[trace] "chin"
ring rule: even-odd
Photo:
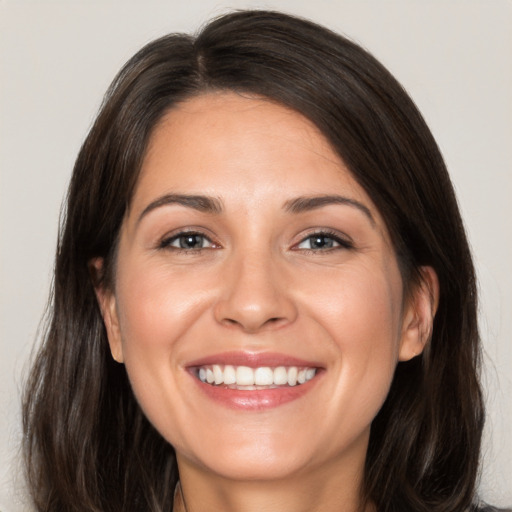
[[[245,436],[238,436],[233,432],[227,432],[223,439],[217,439],[210,443],[204,443],[204,437],[200,450],[194,449],[192,454],[177,448],[178,462],[185,462],[185,458],[195,466],[226,479],[254,481],[287,479],[286,478],[300,472],[310,464],[311,458],[311,444],[295,439],[291,443],[284,440],[285,436],[290,438],[289,433],[280,433],[274,436],[259,436],[251,434],[249,439]],[[305,446],[309,448],[305,454],[304,450]]]
[[[305,465],[303,461],[295,459],[288,454],[287,456],[280,456],[277,454],[268,455],[264,453],[258,454],[232,454],[220,460],[212,461],[204,461],[205,467],[208,471],[226,479],[244,481],[268,481],[272,480],[276,481],[285,479],[299,473],[305,469]]]

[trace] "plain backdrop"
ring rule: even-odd
[[[416,101],[438,141],[452,175],[475,256],[481,291],[481,329],[485,352],[485,385],[488,411],[481,490],[483,498],[500,505],[512,505],[512,377],[512,227],[512,2],[504,0],[431,0],[369,1],[279,0],[266,2],[189,0],[170,1],[0,0],[0,351],[0,511],[9,512],[30,510],[24,499],[22,480],[19,476],[19,445],[20,441],[19,394],[50,285],[59,212],[76,154],[94,117],[107,86],[122,64],[143,44],[167,32],[193,31],[210,18],[234,8],[257,7],[279,9],[311,18],[345,34],[365,46],[391,70]]]

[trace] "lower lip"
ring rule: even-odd
[[[274,388],[254,390],[239,390],[220,385],[216,386],[204,383],[193,375],[191,375],[203,393],[210,399],[224,406],[234,409],[253,411],[259,411],[274,408],[296,400],[308,393],[315,385],[319,377],[318,370],[316,376],[306,383],[294,386],[285,386]]]

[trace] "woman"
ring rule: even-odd
[[[269,510],[462,511],[477,508],[475,489],[484,412],[478,379],[479,357],[474,269],[451,184],[436,143],[412,102],[391,75],[360,47],[310,22],[271,12],[237,12],[217,19],[195,36],[171,35],[149,44],[129,61],[115,80],[75,164],[57,256],[51,321],[26,391],[24,420],[29,481],[38,510]]]

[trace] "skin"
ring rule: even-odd
[[[122,224],[114,290],[97,289],[113,357],[124,363],[137,398],[150,421],[176,449],[182,487],[188,511],[216,510],[244,512],[260,510],[298,511],[337,510],[342,502],[346,511],[361,510],[360,493],[371,422],[386,398],[397,361],[409,359],[422,352],[430,330],[437,296],[435,273],[429,268],[422,269],[424,280],[404,303],[402,279],[386,226],[377,209],[314,125],[300,115],[270,101],[227,93],[214,93],[193,98],[172,109],[154,130],[130,208]],[[307,393],[297,399],[273,408],[235,410],[207,397],[187,368],[193,360],[228,351],[257,354],[271,352],[313,361],[321,369]],[[182,204],[154,204],[165,194],[209,195],[222,212],[207,212]],[[302,211],[290,211],[290,202],[298,198],[335,194],[349,199],[351,203],[331,203]],[[188,230],[205,236],[197,239],[202,248],[180,250],[178,234]],[[324,247],[312,245],[312,233],[322,233]],[[91,262],[101,272],[102,260]]]

